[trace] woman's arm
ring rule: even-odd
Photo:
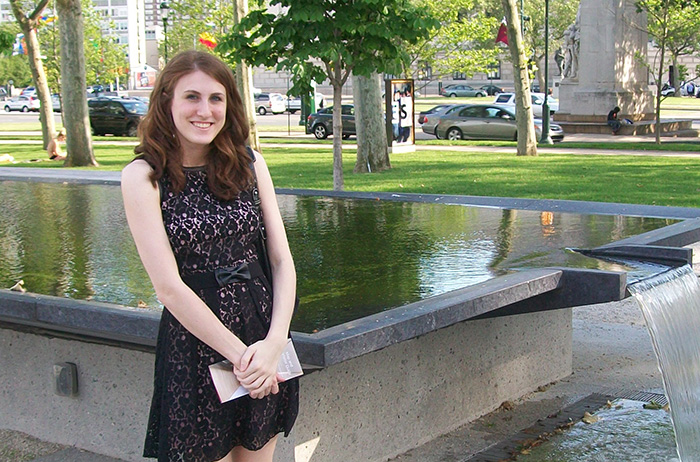
[[[276,382],[276,371],[280,356],[287,342],[289,329],[293,313],[296,290],[296,274],[292,257],[270,174],[263,157],[256,152],[255,168],[264,222],[267,235],[267,248],[272,270],[273,296],[273,307],[271,325],[265,339],[250,346],[241,360],[241,369],[238,373],[239,381],[250,390],[267,383]],[[255,396],[251,391],[251,396]]]
[[[235,365],[239,365],[241,357],[246,349],[246,345],[224,326],[206,305],[182,280],[164,227],[160,205],[160,196],[158,188],[150,180],[151,167],[144,160],[136,160],[125,167],[122,172],[121,186],[127,220],[140,257],[155,289],[158,298],[184,327],[198,338],[228,359]]]

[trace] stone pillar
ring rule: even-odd
[[[566,54],[575,53],[572,68],[565,68],[565,74],[560,86],[560,110],[554,115],[555,120],[565,122],[605,122],[609,111],[616,106],[621,107],[620,117],[636,121],[654,119],[653,93],[648,89],[648,80],[646,63],[648,35],[646,31],[647,23],[646,13],[637,13],[633,0],[581,0],[575,24],[570,27],[565,38],[572,37]],[[567,55],[567,63],[572,58]],[[642,61],[636,56],[643,56]]]

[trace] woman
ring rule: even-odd
[[[164,309],[157,342],[154,391],[144,453],[161,461],[225,462],[272,461],[277,433],[291,431],[298,408],[298,385],[295,379],[281,384],[275,370],[288,337],[295,295],[296,275],[270,175],[262,156],[255,154],[253,163],[245,145],[248,134],[248,126],[231,71],[222,61],[206,53],[190,51],[178,55],[166,65],[155,83],[148,112],[139,127],[140,143],[136,150],[137,158],[122,171],[122,191],[127,219],[140,256]],[[239,382],[249,390],[251,395],[221,404],[209,376],[208,366],[224,359],[230,360]],[[272,295],[258,263],[255,243],[261,224],[266,228],[268,251],[272,269]],[[251,192],[256,175],[261,204],[259,208],[254,204]],[[226,268],[230,281],[218,283],[217,275]]]
[[[62,128],[55,138],[51,139],[47,146],[47,152],[50,160],[65,160],[66,156],[63,154],[59,143],[65,142],[66,138],[65,132]]]

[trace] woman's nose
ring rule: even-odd
[[[210,104],[207,100],[203,100],[198,104],[197,111],[198,115],[203,115],[207,116],[211,114],[212,112],[210,105]]]

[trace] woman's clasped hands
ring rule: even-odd
[[[279,360],[287,340],[285,338],[283,342],[278,342],[266,338],[249,346],[241,357],[240,361],[238,366],[234,365],[233,371],[241,385],[245,387],[249,392],[251,397],[255,399],[259,399],[272,394],[276,394],[280,391],[278,384],[284,381],[277,371]]]

